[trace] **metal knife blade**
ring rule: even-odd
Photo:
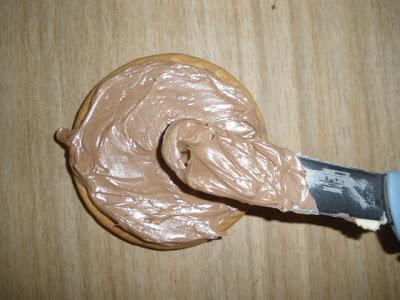
[[[306,180],[311,193],[315,200],[320,214],[341,217],[346,219],[359,220],[371,220],[374,225],[371,227],[377,226],[377,228],[365,228],[374,230],[378,229],[380,224],[386,224],[392,222],[389,210],[385,198],[385,186],[384,174],[368,172],[363,170],[336,165],[304,156],[298,155],[299,158],[306,172]],[[363,225],[357,224],[363,227]]]

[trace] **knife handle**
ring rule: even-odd
[[[389,209],[393,222],[392,228],[395,234],[400,242],[400,172],[390,172],[385,175],[386,185],[386,192]]]

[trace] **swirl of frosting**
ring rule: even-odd
[[[177,178],[196,190],[238,200],[246,203],[272,206],[283,210],[294,209],[314,209],[313,202],[308,200],[308,192],[298,160],[290,151],[271,146],[263,142],[265,138],[264,122],[258,116],[256,104],[243,93],[238,87],[225,83],[207,70],[187,64],[169,61],[152,61],[129,66],[122,71],[104,80],[98,85],[86,115],[80,125],[73,129],[59,129],[56,138],[68,146],[69,162],[76,178],[84,185],[91,200],[96,207],[126,231],[145,241],[166,245],[188,244],[201,240],[215,239],[223,233],[220,227],[225,221],[238,213],[237,209],[226,202],[195,191],[185,185]],[[288,192],[290,183],[296,187],[292,193]],[[176,173],[177,177],[172,173],[170,168]]]
[[[186,64],[161,61],[155,61],[128,67],[118,74],[100,83],[85,118],[77,129],[60,129],[57,133],[57,139],[68,146],[69,162],[76,177],[86,188],[89,196],[98,209],[108,216],[125,230],[146,241],[167,245],[190,243],[194,241],[214,239],[223,234],[219,227],[226,219],[237,213],[237,208],[181,188],[164,167],[159,154],[159,142],[167,126],[177,120],[184,118],[189,118],[212,124],[246,138],[256,136],[263,137],[265,133],[263,121],[258,118],[256,104],[250,100],[237,88],[221,81],[208,71]]]
[[[310,193],[305,178],[305,172],[299,160],[292,151],[268,143],[263,139],[256,136],[252,138],[245,138],[235,133],[220,128],[211,124],[207,124],[191,119],[183,119],[175,122],[167,128],[162,146],[162,155],[168,165],[182,181],[193,189],[218,196],[231,198],[249,204],[276,208],[282,211],[296,211],[302,213],[317,213],[315,202]]]

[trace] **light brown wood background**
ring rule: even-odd
[[[304,217],[281,213],[266,209],[255,209],[235,225],[223,239],[182,251],[158,252],[133,246],[122,241],[101,228],[85,210],[76,193],[66,168],[63,149],[53,141],[53,134],[57,128],[71,125],[79,106],[91,87],[114,68],[135,58],[163,52],[181,52],[204,58],[223,66],[246,85],[260,104],[265,115],[270,141],[322,159],[381,172],[400,168],[400,1],[338,1],[334,0],[316,1],[80,1],[4,1],[0,2],[0,198],[0,298],[109,299],[394,299],[400,299],[400,245],[388,228],[377,233],[367,233],[344,221],[321,217]]]

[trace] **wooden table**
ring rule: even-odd
[[[71,125],[78,107],[91,87],[114,68],[135,58],[163,52],[182,52],[207,59],[226,68],[246,85],[260,104],[265,115],[270,141],[322,159],[381,172],[400,167],[400,1],[329,1],[162,1],[5,1],[0,3],[0,89],[1,93],[0,168],[0,298],[105,299],[305,299],[400,299],[400,246],[388,227],[376,233],[364,232],[348,222],[325,217],[307,217],[281,213],[266,209],[255,209],[234,226],[224,239],[181,251],[159,252],[133,246],[113,236],[97,224],[84,208],[75,191],[66,167],[63,149],[52,140],[56,128]]]

